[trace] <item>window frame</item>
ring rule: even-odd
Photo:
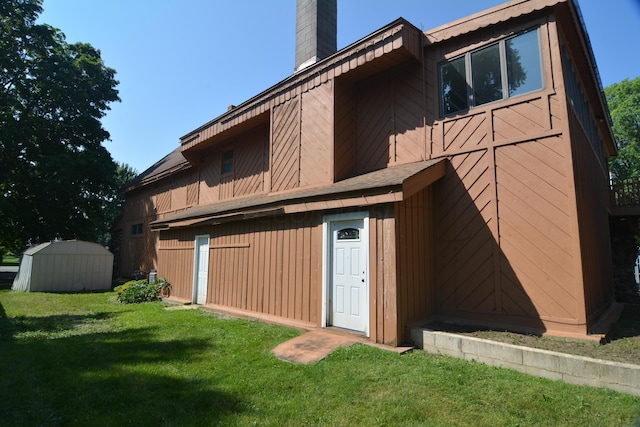
[[[438,87],[438,100],[440,117],[444,118],[467,112],[474,109],[492,104],[527,95],[537,91],[544,90],[546,84],[543,57],[543,44],[541,26],[537,24],[535,27],[531,27],[475,48],[474,49],[452,57],[442,61],[437,64]],[[536,32],[537,39],[540,86],[531,90],[513,95],[510,94],[506,42],[531,32]],[[472,56],[473,54],[498,45],[500,58],[500,77],[502,97],[496,100],[476,105],[473,83]],[[445,107],[443,93],[444,88],[442,74],[443,67],[450,63],[459,59],[463,59],[465,75],[466,91],[466,97],[467,103],[466,108],[462,108],[453,112],[445,113]]]
[[[131,236],[134,237],[138,237],[143,235],[143,223],[136,223],[131,225]]]
[[[234,149],[230,149],[222,152],[221,161],[221,176],[228,176],[234,173]],[[225,171],[226,166],[230,166],[230,169],[227,171]],[[226,158],[228,154],[230,158]]]

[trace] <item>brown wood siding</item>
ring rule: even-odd
[[[262,127],[248,134],[242,138],[242,141],[235,145],[234,152],[234,179],[233,196],[235,197],[259,193],[264,191],[264,183],[265,149],[268,145],[268,127]]]
[[[575,182],[582,260],[583,277],[587,319],[592,320],[606,308],[613,298],[613,275],[611,261],[611,242],[609,232],[609,219],[607,210],[609,193],[608,178],[603,172],[597,156],[593,151],[584,131],[572,109],[569,110],[569,123],[573,150]]]
[[[397,281],[396,230],[396,223],[393,205],[374,206],[370,210],[369,232],[370,248],[369,260],[370,270],[370,338],[376,342],[397,346],[399,338],[398,330],[399,326],[397,312],[397,292],[396,285]]]
[[[196,234],[210,234],[209,277],[207,303],[282,317],[319,326],[320,320],[322,263],[322,215],[318,213],[296,215],[222,224],[207,229],[170,231],[162,231],[161,259],[159,274],[168,279],[172,284],[172,295],[178,298],[192,299],[194,240]]]
[[[432,283],[433,268],[432,263],[433,258],[432,189],[428,187],[403,202],[397,203],[395,207],[397,246],[397,266],[398,332],[398,342],[404,342],[408,337],[404,328],[410,323],[430,317],[433,313],[434,295]]]
[[[393,121],[394,146],[393,151],[394,156],[392,160],[394,164],[404,164],[426,159],[425,148],[426,139],[424,121],[424,93],[422,69],[421,65],[415,61],[410,61],[400,66],[395,68],[393,74],[394,78],[393,91],[394,102]]]
[[[393,111],[391,78],[388,72],[364,82],[358,89],[357,114],[356,123],[357,141],[356,150],[357,154],[355,172],[360,173],[382,169],[389,164],[391,157],[391,139],[393,131]]]
[[[577,323],[581,315],[579,290],[580,279],[576,264],[579,260],[572,244],[575,240],[570,193],[571,186],[569,142],[559,138],[501,147],[496,151],[497,174],[500,220],[500,244],[503,256],[503,268],[509,266],[508,274],[503,273],[502,289],[503,309],[505,313],[522,315],[556,322]]]
[[[299,98],[294,98],[284,104],[274,108],[273,112],[272,133],[271,176],[271,191],[274,192],[295,188],[299,186],[300,142],[300,115]]]
[[[300,186],[315,185],[333,182],[333,129],[334,125],[333,118],[333,85],[331,81],[302,94],[301,129],[300,165]]]
[[[221,198],[219,194],[221,155],[215,151],[210,151],[203,155],[200,162],[199,200],[199,204],[204,205],[216,202]]]
[[[335,83],[335,128],[334,132],[335,136],[334,147],[334,179],[337,181],[351,176],[355,167],[356,153],[356,100],[357,102],[356,92],[352,83],[345,80],[337,80]]]

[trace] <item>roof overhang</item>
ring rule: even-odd
[[[175,215],[157,220],[151,223],[151,229],[156,231],[205,225],[213,225],[225,222],[251,219],[258,217],[365,206],[403,201],[430,185],[445,175],[448,159],[437,159],[390,167],[343,180],[326,186],[299,189],[283,193],[267,194],[260,194],[238,199],[232,199],[205,206],[197,206]]]
[[[191,154],[233,137],[252,127],[267,123],[271,109],[302,93],[310,90],[332,79],[347,75],[356,78],[362,78],[372,73],[379,72],[411,59],[421,60],[424,35],[420,30],[404,19],[400,18],[388,25],[326,58],[300,71],[236,107],[230,108],[227,112],[180,138],[183,155],[191,161],[195,161],[195,156]]]

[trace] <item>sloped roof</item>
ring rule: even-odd
[[[126,192],[138,187],[158,180],[174,173],[191,167],[191,166],[184,157],[179,146],[178,147],[137,176],[122,187],[121,192]]]
[[[151,222],[152,229],[160,229],[233,219],[239,219],[277,213],[289,213],[318,210],[340,207],[360,206],[399,201],[407,198],[444,176],[447,159],[437,159],[406,164],[382,169],[319,187],[300,189],[283,193],[270,194],[266,193],[218,202],[210,205],[197,206],[172,216]]]
[[[48,242],[37,245],[25,250],[24,255],[33,255],[37,253],[50,254],[74,254],[97,255],[101,255],[112,254],[106,248],[96,243],[78,240],[67,240],[61,241]]]

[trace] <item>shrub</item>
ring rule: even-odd
[[[148,283],[148,280],[144,279],[144,280],[131,281],[119,286],[114,289],[118,295],[118,300],[122,303],[129,304],[136,303],[149,302],[158,300],[162,292],[167,290],[170,285],[166,280],[160,279],[152,284]]]
[[[114,288],[114,292],[118,295],[118,297],[125,291],[135,284],[139,282],[146,282],[146,280],[132,280],[130,281],[124,283],[124,284],[117,286]]]

